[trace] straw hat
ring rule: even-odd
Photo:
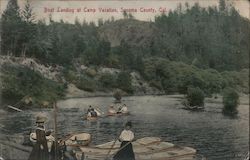
[[[42,115],[38,115],[36,118],[36,123],[43,123],[48,119],[46,117]]]

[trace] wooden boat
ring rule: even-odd
[[[93,121],[97,120],[98,117],[102,117],[104,113],[104,111],[103,113],[100,109],[96,108],[98,109],[94,109],[97,114],[97,117],[94,117],[90,116],[87,114],[83,117],[85,121],[86,120]]]
[[[204,110],[204,106],[190,106],[188,102],[186,101],[188,100],[183,100],[185,101],[182,101],[183,106],[184,105],[183,109],[187,110],[196,111],[203,111]]]
[[[156,137],[145,137],[132,142],[136,160],[194,160],[196,155],[196,150],[192,148],[188,147],[183,147],[174,145],[174,144],[162,141],[160,138]],[[120,146],[120,142],[116,141],[116,142],[112,141],[107,143],[90,147],[79,147],[80,151],[76,152],[77,157],[83,156],[85,156],[80,158],[91,160],[95,160],[112,159],[112,158],[119,150]]]
[[[93,121],[97,120],[98,117],[95,117],[87,116],[85,119],[89,121]]]
[[[7,110],[11,111],[22,112],[22,110],[18,108],[14,107],[10,105],[7,105]]]
[[[63,139],[60,140],[59,145],[73,146],[77,147],[86,146],[90,144],[91,140],[91,135],[88,133],[78,133],[76,134],[71,134],[67,136]]]
[[[182,108],[186,110],[197,111],[203,111],[204,109],[204,107],[202,106],[186,106]]]
[[[108,116],[126,116],[130,114],[129,112],[123,113],[112,113],[108,112],[107,115]]]

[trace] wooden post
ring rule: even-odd
[[[55,156],[55,160],[57,160],[57,148],[58,150],[57,141],[58,143],[57,136],[57,105],[55,101],[53,105],[54,105],[54,127],[55,141],[55,154],[54,152]]]

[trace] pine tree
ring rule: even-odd
[[[15,56],[19,56],[21,52],[22,31],[22,27],[23,23],[20,14],[20,10],[16,0],[10,0],[8,3],[6,10],[4,11],[2,15],[1,28],[2,29],[1,36],[2,40],[1,41],[1,54],[14,54]]]

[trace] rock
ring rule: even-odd
[[[97,73],[96,70],[89,68],[88,67],[85,71],[86,74],[92,77],[95,77]]]
[[[32,97],[28,97],[24,99],[24,103],[27,105],[31,105],[33,101]]]
[[[42,107],[49,107],[49,104],[51,104],[47,101],[43,101],[42,103]]]

